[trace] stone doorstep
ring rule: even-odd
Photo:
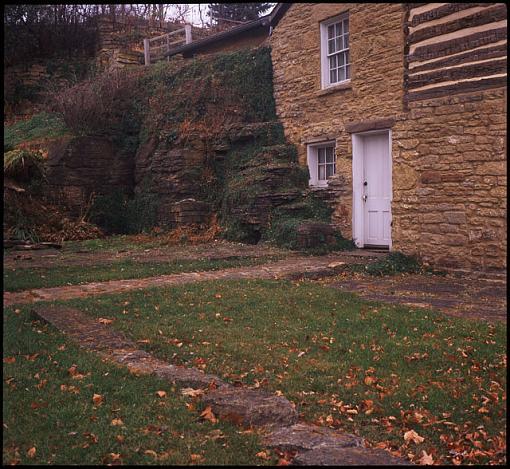
[[[392,456],[384,450],[375,450],[363,447],[363,439],[357,436],[299,421],[295,405],[282,396],[277,396],[264,390],[244,387],[234,387],[214,375],[206,374],[197,369],[172,365],[156,358],[146,351],[137,349],[135,344],[127,339],[119,332],[111,330],[110,326],[98,323],[78,310],[69,308],[54,306],[43,306],[31,309],[31,316],[50,324],[68,335],[82,347],[96,352],[108,360],[127,367],[134,374],[153,374],[182,388],[204,389],[205,393],[201,400],[218,417],[240,426],[251,428],[258,427],[263,437],[263,443],[269,448],[295,452],[293,464],[300,465],[410,465],[407,461]]]

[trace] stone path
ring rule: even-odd
[[[14,304],[31,303],[41,301],[65,300],[86,297],[103,294],[118,293],[149,288],[183,284],[192,282],[214,280],[251,279],[278,279],[319,278],[334,275],[344,268],[347,263],[360,263],[373,259],[380,254],[358,254],[354,252],[315,257],[295,257],[271,263],[261,265],[227,269],[215,271],[179,273],[139,279],[116,280],[78,285],[37,289],[14,292],[4,292],[4,307]]]
[[[258,429],[266,446],[283,451],[292,451],[294,455],[293,464],[300,465],[409,465],[407,461],[394,457],[381,449],[370,449],[363,446],[363,440],[359,437],[303,422],[298,422],[298,415],[295,405],[282,396],[276,396],[264,390],[232,386],[214,375],[206,374],[197,369],[175,366],[154,357],[145,351],[137,349],[135,344],[110,326],[106,325],[76,309],[44,306],[32,309],[32,314],[38,319],[50,323],[84,348],[98,353],[109,361],[125,366],[136,374],[153,374],[171,382],[178,387],[201,389],[205,395],[201,398],[206,406],[210,406],[213,413],[220,418],[241,426]]]
[[[53,268],[76,265],[82,266],[103,265],[127,260],[139,263],[156,263],[173,262],[181,260],[198,260],[202,259],[213,260],[229,259],[243,257],[255,258],[267,256],[298,257],[297,253],[261,243],[255,246],[219,240],[211,243],[194,245],[153,247],[145,249],[117,249],[97,251],[89,250],[81,250],[77,251],[64,246],[62,250],[48,249],[26,252],[11,250],[4,251],[4,268]]]
[[[499,281],[469,278],[460,278],[450,275],[445,277],[434,275],[409,275],[355,278],[348,276],[331,279],[324,281],[331,286],[346,291],[353,292],[365,299],[416,307],[432,308],[454,316],[491,321],[501,320],[506,321],[507,315],[506,281]]]

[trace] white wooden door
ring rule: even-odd
[[[363,192],[364,244],[376,246],[390,246],[391,242],[391,168],[389,156],[389,133],[384,133],[363,136]]]

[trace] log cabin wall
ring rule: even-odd
[[[406,120],[397,125],[394,134],[398,148],[393,160],[410,173],[415,184],[407,188],[397,183],[406,172],[393,174],[397,182],[393,206],[395,248],[405,251],[415,251],[430,263],[447,268],[500,272],[506,268],[507,214],[506,151],[507,14],[506,5],[494,3],[425,3],[421,4],[404,4],[404,84],[403,107],[407,114]]]

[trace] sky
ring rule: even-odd
[[[202,17],[203,21],[207,22],[209,21],[208,10],[208,3],[189,3],[187,4],[176,4],[176,11],[181,8],[181,11],[185,10],[185,6],[188,4],[189,8],[187,13],[184,18],[192,24],[197,26],[201,26],[201,22],[200,11],[202,12]],[[271,11],[269,9],[268,13]],[[273,4],[276,5],[276,3]]]

